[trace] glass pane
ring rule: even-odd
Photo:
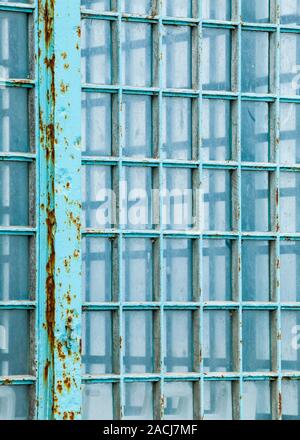
[[[125,294],[125,301],[134,301],[138,302],[147,301],[151,301],[153,297],[153,256],[152,243],[151,239],[137,238],[128,238],[123,241],[123,287]]]
[[[113,206],[115,203],[115,198],[112,192],[112,169],[108,166],[84,166],[82,169],[82,179],[83,201],[83,210],[82,221],[84,227],[97,228],[109,228],[113,223]]]
[[[27,226],[29,223],[29,209],[28,205],[29,189],[28,165],[26,163],[10,162],[2,162],[0,165],[0,185],[1,189],[0,202],[0,222],[1,226]]]
[[[151,382],[147,383],[125,383],[125,395],[124,420],[153,420],[153,386]]]
[[[255,371],[259,372],[271,370],[271,355],[270,328],[271,324],[270,313],[267,311],[243,311],[243,370],[248,372]]]
[[[262,381],[258,382],[254,381],[252,382],[243,382],[243,415],[245,420],[269,420],[272,418],[271,409],[271,389],[270,382],[266,381]]]
[[[0,420],[25,420],[29,419],[29,393],[30,387],[21,385],[15,386],[10,386],[2,385],[0,388]]]
[[[215,381],[205,381],[204,384],[204,420],[231,420],[233,412],[232,411],[232,386],[231,382]]]
[[[162,154],[163,158],[183,160],[188,160],[192,159],[192,100],[188,98],[175,98],[163,98],[162,113],[163,111],[162,134],[163,139]]]
[[[242,34],[242,92],[261,93],[267,93],[269,89],[269,36],[267,32],[262,32],[244,31]]]
[[[299,201],[300,179],[300,174],[296,173],[283,172],[280,176],[280,226],[282,232],[296,232],[300,231],[300,206]]]
[[[292,103],[281,103],[280,108],[280,162],[286,164],[300,163],[300,141],[299,143],[300,135],[300,106],[296,104]]]
[[[192,285],[193,279],[193,244],[191,240],[179,239],[166,239],[164,242],[164,265],[165,271],[164,275],[165,289],[165,295],[166,301],[192,301],[193,291]]]
[[[166,382],[164,385],[164,400],[165,404],[164,413],[164,420],[193,420],[193,383],[185,382]]]
[[[168,229],[179,230],[183,230],[191,228],[193,225],[193,218],[192,205],[193,201],[192,186],[192,173],[191,169],[169,168],[164,168],[164,172],[163,176],[164,180],[164,188],[163,192],[164,198],[162,219],[163,217],[163,226]]]
[[[123,360],[125,373],[149,373],[153,372],[153,322],[152,312],[145,311],[129,312],[127,310],[124,314],[123,325],[123,333],[125,340],[125,348]]]
[[[112,99],[110,94],[88,93],[83,93],[82,98],[82,152],[88,155],[110,156],[112,153]]]
[[[152,0],[121,0],[122,4],[122,11],[132,14],[151,14]]]
[[[29,57],[28,48],[28,21],[27,14],[11,12],[2,12],[1,10],[0,17],[1,51],[0,52],[0,77],[3,78],[25,79],[29,77],[29,68],[28,61]]]
[[[29,271],[30,264],[29,247],[29,238],[21,236],[0,236],[0,301],[4,301],[25,300],[30,298]]]
[[[100,11],[109,11],[111,8],[110,4],[110,0],[81,0],[81,5],[87,9],[90,9]]]
[[[203,90],[223,90],[227,91],[231,89],[231,31],[226,29],[203,28],[203,46],[202,50],[203,68]]]
[[[258,231],[263,232],[269,230],[269,177],[268,172],[264,172],[242,171],[242,231]]]
[[[113,420],[113,385],[110,383],[101,383],[97,384],[83,384],[83,409],[82,416],[83,420]]]
[[[111,312],[89,312],[83,313],[82,322],[82,368],[84,374],[108,374],[112,372],[112,319]]]
[[[192,13],[192,0],[164,0],[162,3],[162,11],[163,15],[169,16],[172,17],[191,17]]]
[[[165,342],[165,359],[164,361],[167,372],[189,372],[193,371],[193,341],[192,318],[192,311],[166,311],[165,314],[164,326]]]
[[[233,371],[233,367],[232,363],[233,359],[232,352],[232,316],[231,312],[223,311],[205,311],[203,324],[204,330],[203,339],[204,343],[203,347],[204,365],[204,372],[226,372]]]
[[[152,229],[152,171],[151,167],[125,167],[125,178],[127,189],[127,228],[135,230],[146,229]]]
[[[230,101],[214,99],[203,99],[202,116],[202,131],[203,135],[202,144],[202,158],[204,161],[213,160],[225,161],[231,159],[231,105]]]
[[[203,296],[205,301],[230,301],[232,297],[232,284],[231,280],[232,276],[232,245],[230,240],[203,240]]]
[[[282,370],[296,372],[300,371],[300,311],[282,311],[281,318],[282,329],[281,333],[282,337]]]
[[[247,240],[242,241],[242,293],[244,301],[269,301],[270,297],[269,295],[270,287],[270,257],[269,242],[265,241]]]
[[[281,23],[286,24],[300,25],[300,5],[298,0],[281,0]]]
[[[286,241],[281,243],[280,250],[280,290],[281,300],[284,302],[300,302],[300,241]]]
[[[300,36],[297,34],[285,33],[281,33],[281,73],[280,77],[281,85],[281,95],[299,95],[300,93],[299,73],[300,57]]]
[[[125,133],[123,154],[124,156],[145,157],[150,157],[152,154],[152,100],[151,96],[125,95],[123,98],[123,104],[122,113],[124,118],[123,122]]]
[[[205,19],[228,20],[230,20],[231,16],[231,0],[202,0],[202,10],[203,18]]]
[[[300,380],[282,380],[282,416],[283,420],[300,420]]]
[[[111,301],[112,295],[112,242],[108,239],[103,238],[83,237],[82,242],[82,273],[83,285],[82,289],[83,293],[83,302],[100,302]]]
[[[30,354],[29,344],[30,340],[29,335],[29,313],[24,310],[6,310],[4,311],[0,311],[0,376],[17,375],[25,375],[31,373],[30,362],[29,358]]]
[[[82,21],[81,42],[81,62],[82,80],[86,83],[110,84],[112,79],[111,72],[111,26],[109,21],[87,19]]]
[[[269,0],[242,0],[242,21],[247,22],[268,22],[269,20]]]
[[[0,88],[0,151],[7,152],[29,152],[29,138],[28,115],[28,93],[26,89],[16,88],[13,87],[9,88]]]
[[[134,23],[123,23],[122,42],[122,63],[123,67],[122,76],[122,83],[131,86],[151,86],[152,78],[152,63],[151,59],[152,55],[151,53],[152,49],[152,32],[151,25],[143,23]]]
[[[241,142],[242,146],[242,160],[252,162],[267,162],[269,159],[269,104],[262,102],[243,101],[242,105]]]
[[[204,230],[218,231],[231,230],[231,172],[220,170],[204,170],[203,172],[203,179],[202,183],[203,187],[203,209],[202,214],[204,218]]]
[[[190,27],[178,26],[171,26],[169,25],[164,27],[163,42],[163,57],[164,61],[163,66],[163,86],[169,88],[192,88],[192,35]]]

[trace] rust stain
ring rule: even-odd
[[[66,377],[64,380],[64,384],[66,389],[69,391],[70,391],[71,387],[71,381],[69,377]]]
[[[278,398],[278,412],[280,419],[282,415],[282,397],[281,393],[279,393]]]
[[[50,99],[50,95],[52,99],[52,104],[55,104],[56,99],[55,84],[55,63],[56,57],[55,59],[55,54],[51,54],[53,55],[50,58],[46,57],[44,59],[44,63],[49,71],[50,71],[51,77],[51,81],[50,88],[51,94],[48,90],[47,96],[48,94],[48,102]]]
[[[63,350],[63,346],[61,342],[58,342],[57,345],[57,349],[58,355],[60,359],[65,360],[66,358],[66,356]]]
[[[81,27],[79,26],[78,25],[76,31],[78,38],[81,38]]]
[[[45,43],[47,48],[49,48],[52,39],[53,33],[54,12],[54,8],[55,0],[46,0],[44,8],[41,8],[42,17],[44,25]],[[40,3],[41,5],[41,0]]]
[[[46,382],[48,379],[50,365],[51,365],[49,360],[47,360],[44,368],[44,381]]]
[[[65,94],[66,93],[67,93],[69,89],[69,85],[64,83],[62,80],[60,84],[60,89],[61,93]]]
[[[61,394],[63,390],[62,382],[60,379],[57,384],[57,391]]]
[[[75,418],[75,413],[72,411],[68,411],[70,412],[64,412],[63,415],[63,420],[74,420]]]

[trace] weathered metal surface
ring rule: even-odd
[[[40,147],[40,239],[39,327],[38,418],[75,419],[80,418],[81,404],[81,364],[80,349],[81,331],[80,327],[81,315],[81,256],[80,239],[81,191],[80,162],[81,158],[80,147],[80,44],[78,32],[80,25],[80,0],[38,0],[38,27],[39,49],[38,57],[39,73],[39,125]]]

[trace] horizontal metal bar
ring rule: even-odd
[[[0,150],[0,161],[16,161],[29,162],[33,162],[35,159],[36,161],[36,154],[34,153],[23,153],[5,152],[1,152]]]
[[[35,4],[31,3],[25,3],[27,2],[21,3],[9,3],[1,1],[0,2],[0,11],[15,12],[32,13],[35,9]]]
[[[1,386],[10,385],[31,385],[35,383],[36,382],[36,378],[34,376],[28,375],[24,375],[26,376],[0,376],[0,384]]]
[[[27,88],[32,88],[35,86],[36,82],[35,80],[27,79],[6,79],[0,78],[0,87],[8,87]]]
[[[17,309],[28,310],[32,310],[36,308],[36,301],[32,301],[28,300],[29,301],[0,301],[0,310],[13,310]]]
[[[6,226],[0,226],[0,235],[26,235],[30,236],[35,235],[37,231],[36,228],[30,227]]]

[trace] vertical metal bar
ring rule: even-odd
[[[39,0],[38,23],[39,47],[38,57],[39,69],[39,135],[40,165],[39,169],[40,183],[40,240],[39,245],[41,251],[39,269],[40,273],[39,294],[39,330],[38,419],[80,419],[81,407],[81,358],[80,351],[81,329],[81,219],[81,173],[80,132],[81,118],[80,49],[80,0]]]

